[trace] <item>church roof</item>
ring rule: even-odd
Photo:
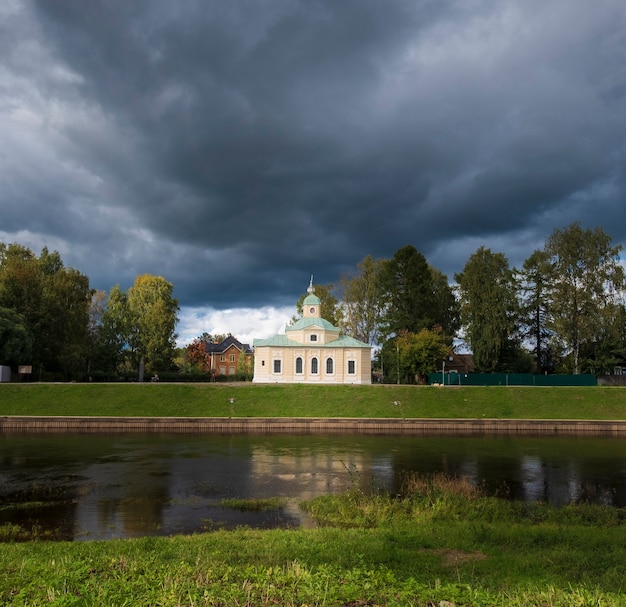
[[[370,345],[349,336],[343,335],[339,338],[323,344],[317,344],[315,348],[371,348]],[[253,343],[255,347],[271,346],[286,347],[295,347],[302,348],[305,344],[290,339],[285,335],[278,335],[265,339],[255,339]],[[311,348],[311,343],[306,345]]]
[[[306,318],[302,318],[296,321],[293,325],[286,327],[285,331],[296,331],[304,329],[313,326],[318,327],[325,330],[338,332],[340,330],[328,321],[322,318],[310,317]]]
[[[274,336],[270,338],[262,339],[254,339],[253,346],[257,347],[266,346],[275,346],[286,347],[297,346],[302,347],[302,344],[293,340],[289,339],[286,335],[279,335]]]
[[[303,301],[303,306],[308,305],[321,305],[321,300],[317,296],[313,294],[308,294]]]

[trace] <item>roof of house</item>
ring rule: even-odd
[[[218,344],[212,343],[205,343],[205,351],[208,353],[220,353],[224,352],[233,346],[243,352],[252,354],[252,350],[249,344],[242,343],[232,336],[230,336]]]

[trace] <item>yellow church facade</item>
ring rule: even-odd
[[[277,335],[268,339],[255,339],[253,343],[254,351],[254,372],[253,383],[309,383],[332,384],[371,384],[371,346],[354,338],[340,334],[340,330],[321,317],[321,302],[314,292],[312,281],[308,289],[308,294],[303,303],[303,317],[286,329],[284,335]]]

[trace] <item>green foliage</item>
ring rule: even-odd
[[[27,328],[25,317],[12,309],[4,308],[0,308],[0,363],[5,365],[14,366],[25,363],[31,360],[33,341],[32,332]]]
[[[401,374],[413,378],[419,383],[425,384],[428,374],[436,369],[448,352],[448,347],[440,329],[433,330],[423,329],[418,333],[401,332],[397,339],[399,350],[399,359]]]
[[[408,245],[396,251],[393,258],[384,262],[381,274],[382,287],[385,294],[386,304],[383,333],[386,337],[398,335],[403,331],[417,333],[424,328],[432,328],[436,323],[437,313],[435,303],[433,284],[433,277],[425,257],[412,246]]]
[[[533,352],[535,356],[535,368],[537,372],[554,372],[555,368],[554,353],[549,344],[551,335],[548,326],[550,320],[551,302],[550,269],[548,254],[543,251],[535,251],[524,263],[521,270],[517,271],[520,306],[520,321],[522,328],[522,337],[528,339],[533,345]]]
[[[117,284],[110,292],[106,308],[102,315],[102,325],[100,329],[101,346],[108,362],[107,369],[113,368],[116,374],[126,375],[133,371],[135,375],[142,362],[145,364],[145,371],[150,374],[171,369],[175,352],[175,328],[178,318],[178,301],[173,296],[173,285],[161,277],[149,275],[141,275],[136,278],[133,286],[125,293]]]
[[[546,242],[545,251],[550,263],[552,310],[550,326],[564,346],[569,356],[570,371],[574,373],[595,371],[592,354],[590,364],[584,360],[585,349],[589,354],[610,335],[614,320],[621,317],[617,312],[625,286],[625,279],[619,256],[622,246],[612,246],[610,237],[600,228],[585,231],[577,221],[564,229],[555,229]]]
[[[483,372],[506,371],[515,371],[511,364],[519,347],[517,339],[517,306],[516,293],[513,275],[506,258],[502,253],[492,253],[490,249],[480,247],[469,259],[462,272],[455,276],[459,286],[461,306],[461,319],[473,352],[476,370]]]
[[[76,270],[65,267],[58,252],[51,253],[44,247],[39,258],[30,250],[18,244],[0,244],[0,306],[20,315],[25,340],[31,344],[30,355],[27,360],[20,360],[20,364],[32,364],[37,377],[44,370],[63,379],[82,378],[86,371],[85,359],[86,355],[88,313],[91,294],[88,278]]]
[[[384,264],[383,260],[374,260],[371,256],[367,256],[364,260],[357,265],[356,273],[352,276],[342,276],[340,282],[342,295],[341,302],[343,313],[343,320],[341,326],[345,333],[365,343],[372,344],[378,342],[380,327],[384,305],[384,296],[381,283],[381,274]]]

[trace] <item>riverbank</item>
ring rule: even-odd
[[[230,532],[220,531],[199,535],[72,543],[29,542],[4,544],[0,553],[0,602],[4,605],[208,605],[240,606],[301,605],[350,606],[383,605],[494,607],[597,605],[616,607],[625,605],[623,582],[626,571],[622,554],[626,533],[621,510],[583,505],[557,509],[543,504],[516,504],[485,497],[467,484],[452,479],[408,479],[415,484],[403,495],[366,494],[356,489],[339,496],[326,496],[303,503],[303,507],[322,524],[320,528],[276,531],[241,529]]]
[[[486,419],[456,419],[436,418],[432,419],[362,418],[293,418],[287,417],[265,418],[158,417],[42,416],[0,416],[0,434],[117,434],[140,433],[175,434],[252,434],[256,435],[281,434],[294,436],[315,434],[322,435],[340,434],[344,435],[449,436],[520,435],[529,436],[626,436],[626,420],[558,420]]]
[[[248,383],[234,384],[35,384],[0,384],[0,416],[54,416],[174,418],[307,418],[330,419],[339,418],[362,419],[440,419],[567,420],[626,420],[626,388],[605,386],[583,387],[447,387],[397,385],[339,386],[292,384],[257,385]]]

